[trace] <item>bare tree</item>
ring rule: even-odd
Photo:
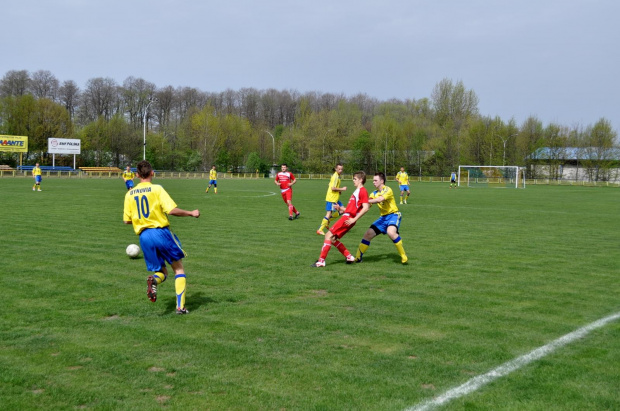
[[[0,81],[0,97],[17,96],[22,96],[28,93],[30,82],[30,77],[28,71],[24,70],[17,71],[15,70],[11,70],[6,73],[4,77]]]
[[[251,88],[244,88],[239,91],[240,107],[240,115],[248,119],[249,122],[254,126],[258,125],[259,116],[260,94],[258,90]]]
[[[73,120],[75,113],[76,108],[79,103],[80,91],[76,83],[71,80],[63,82],[63,85],[59,88],[58,93],[58,98],[61,104],[63,104],[68,112],[71,119]]]
[[[53,101],[57,101],[59,86],[59,81],[49,70],[40,70],[33,73],[30,82],[30,88],[34,97],[39,98],[46,98]]]
[[[130,76],[124,82],[121,91],[122,98],[124,105],[123,110],[129,115],[129,122],[134,128],[138,128],[142,126],[144,116],[146,107],[154,96],[155,90],[155,85],[141,78],[137,78]]]
[[[158,104],[154,111],[157,119],[160,126],[166,127],[172,123],[173,119],[173,111],[175,103],[177,96],[175,90],[171,85],[159,90],[154,94],[158,100]]]
[[[83,95],[82,115],[87,122],[93,121],[102,115],[106,120],[110,120],[114,114],[114,110],[118,105],[118,85],[112,78],[103,78],[99,77],[88,80]]]
[[[237,110],[238,106],[239,96],[238,92],[234,91],[231,89],[227,89],[221,93],[221,99],[223,103],[223,114],[228,115],[239,114],[239,110]]]

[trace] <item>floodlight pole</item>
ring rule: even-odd
[[[512,134],[505,138],[504,139],[501,135],[500,138],[502,139],[503,143],[503,161],[502,165],[505,166],[505,158],[506,144],[509,138],[518,135],[516,134]]]
[[[146,160],[146,120],[149,106],[154,102],[158,101],[158,99],[156,98],[151,98],[150,97],[149,102],[145,108],[144,112],[143,121],[143,160]]]
[[[275,138],[272,133],[266,130],[264,130],[266,133],[270,135],[272,139],[273,149],[272,166],[275,166]]]

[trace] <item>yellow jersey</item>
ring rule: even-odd
[[[339,191],[332,191],[332,187],[340,188],[341,179],[340,175],[335,171],[330,180],[326,196],[326,202],[330,202],[334,203],[338,202],[341,192]]]
[[[396,176],[396,179],[399,183],[399,185],[409,185],[409,177],[407,172],[401,172],[399,171]]]
[[[168,217],[168,213],[173,209],[177,207],[177,205],[161,185],[155,184],[148,182],[141,182],[134,188],[128,191],[125,197],[124,204],[124,212],[123,221],[131,221],[135,232],[138,236],[144,229],[151,228],[162,228],[170,225]]]
[[[34,176],[41,176],[42,174],[42,172],[40,168],[35,166],[32,170],[33,177]]]
[[[382,189],[376,190],[370,194],[369,198],[372,199],[382,196],[384,199],[381,203],[375,203],[379,206],[380,214],[382,216],[398,212],[398,210],[392,189],[388,186],[384,185]]]
[[[135,178],[135,174],[131,171],[127,172],[128,171],[124,171],[122,175],[122,177],[125,181],[129,180],[133,180]]]
[[[211,169],[209,175],[210,176],[210,180],[216,180],[217,178],[217,171],[213,169]]]

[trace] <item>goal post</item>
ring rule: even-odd
[[[517,166],[487,166],[459,165],[458,170],[458,179],[457,184],[459,187],[463,186],[472,187],[490,187],[525,188],[525,168]]]

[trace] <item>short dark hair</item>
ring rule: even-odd
[[[286,163],[282,163],[281,166],[285,166],[288,167],[288,166]]]
[[[137,173],[139,177],[144,179],[148,178],[153,170],[152,166],[151,165],[148,161],[144,160],[138,163],[136,167]]]
[[[366,176],[365,172],[361,170],[355,173],[354,172],[354,176],[356,176],[360,179],[362,180],[362,184],[365,184],[366,182]]]
[[[378,176],[383,182],[384,184],[386,180],[386,177],[384,173],[382,172],[378,172],[374,174],[376,175],[374,176]]]

